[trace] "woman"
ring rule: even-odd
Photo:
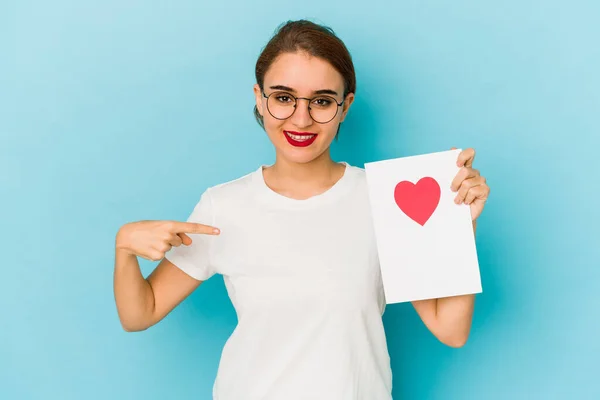
[[[126,224],[117,233],[114,290],[120,321],[126,331],[140,331],[157,323],[204,281],[217,273],[222,274],[239,323],[224,347],[212,396],[218,400],[263,399],[368,399],[391,399],[392,377],[382,318],[385,303],[363,169],[331,160],[329,148],[353,102],[356,85],[353,64],[347,49],[330,29],[304,20],[284,24],[263,50],[256,64],[255,115],[275,147],[276,161],[235,180],[206,189],[187,221],[143,221]],[[413,302],[422,320],[438,339],[451,347],[464,345],[470,329],[474,298],[470,295]],[[462,167],[453,184],[457,201],[470,205],[474,226],[490,190],[473,166],[474,150],[462,150],[456,163]],[[137,256],[161,262],[146,280],[140,272]]]

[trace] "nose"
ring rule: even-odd
[[[309,100],[303,99],[298,99],[296,102],[296,106],[294,112],[291,117],[291,121],[296,127],[303,128],[311,125],[313,122],[308,109],[309,104]]]

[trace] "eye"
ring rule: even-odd
[[[332,104],[332,102],[330,99],[326,98],[316,98],[314,101],[315,104],[320,107],[326,107]]]
[[[292,103],[294,102],[294,100],[292,96],[290,94],[286,93],[278,93],[274,95],[274,96],[277,101],[277,102],[285,104]]]

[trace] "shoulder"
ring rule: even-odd
[[[348,169],[348,173],[349,172],[353,174],[357,177],[361,177],[364,178],[365,176],[365,169],[362,167],[360,167],[346,163]]]
[[[350,179],[353,180],[358,183],[365,184],[366,184],[366,172],[364,168],[362,167],[355,166],[350,164],[347,164],[347,169],[346,174],[348,174]]]
[[[222,201],[228,199],[232,199],[243,198],[244,195],[247,195],[252,188],[252,185],[258,170],[258,168],[255,170],[247,173],[237,178],[210,186],[206,189],[205,194],[209,196],[212,201]]]

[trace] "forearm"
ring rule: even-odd
[[[470,294],[468,295],[462,295],[437,299],[436,306],[436,314],[441,336],[453,346],[462,346],[467,341],[471,326],[473,313],[474,309],[475,295]]]
[[[453,346],[461,346],[467,341],[472,323],[472,317],[474,309],[475,295],[470,294],[434,299],[431,300],[431,304],[428,306],[432,308],[435,318],[435,327],[437,330],[437,335],[447,344]],[[472,223],[474,235],[476,233],[477,221],[473,219]]]
[[[425,324],[429,329],[439,340],[448,345],[454,347],[460,347],[465,343],[469,335],[474,308],[475,296],[474,294],[416,301],[411,302]],[[476,230],[476,219],[472,222],[474,234]]]
[[[469,335],[474,307],[474,295],[461,295],[450,297],[413,301],[413,305],[428,329],[443,343],[452,347],[459,347],[465,344]]]
[[[140,331],[148,328],[151,318],[154,305],[154,298],[150,284],[143,276],[140,269],[137,257],[117,248],[115,256],[114,281],[114,293],[118,314],[122,327],[127,331]]]

